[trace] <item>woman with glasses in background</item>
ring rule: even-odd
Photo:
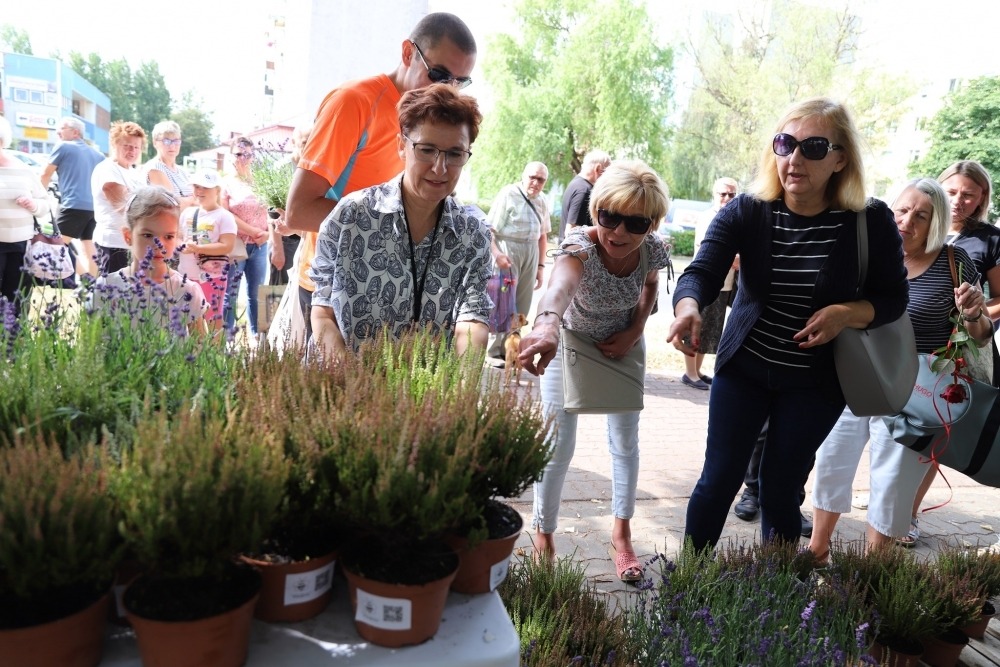
[[[417,325],[450,335],[459,354],[473,347],[483,354],[488,336],[487,320],[492,306],[485,289],[493,270],[488,230],[477,218],[467,215],[451,195],[471,154],[482,117],[475,99],[459,94],[454,85],[438,84],[405,93],[398,105],[400,130],[397,140],[399,156],[406,162],[402,174],[385,183],[345,195],[319,228],[316,253],[309,275],[316,285],[312,301],[311,318],[314,341],[326,358],[337,358],[347,350],[356,351],[364,341],[379,335],[385,327],[394,338]]]
[[[241,136],[233,140],[230,147],[236,175],[226,179],[221,206],[233,213],[238,229],[238,236],[246,246],[247,259],[229,262],[228,282],[225,311],[225,326],[227,331],[234,330],[240,283],[246,284],[248,324],[251,334],[256,338],[258,311],[258,287],[264,283],[267,272],[268,243],[269,231],[267,207],[258,200],[252,189],[253,176],[251,167],[254,156],[254,144],[249,138]]]
[[[182,210],[197,204],[187,172],[176,163],[182,143],[180,126],[175,121],[168,120],[155,124],[151,134],[156,156],[144,165],[148,184],[158,185],[168,190],[178,201]]]
[[[874,328],[898,319],[906,309],[908,290],[900,239],[891,211],[882,201],[866,201],[859,135],[846,107],[824,97],[792,105],[779,123],[760,160],[757,176],[746,193],[721,210],[706,234],[698,254],[680,278],[673,298],[675,315],[667,340],[686,355],[697,355],[701,344],[702,307],[716,299],[736,255],[740,256],[740,287],[719,347],[710,395],[706,459],[688,506],[685,536],[696,550],[715,547],[732,503],[741,485],[757,438],[765,422],[770,423],[758,474],[762,538],[798,542],[801,530],[800,493],[812,466],[814,454],[846,407],[834,364],[832,342],[844,328]],[[866,210],[869,263],[861,300],[856,295],[859,272],[857,235],[858,211]]]
[[[146,132],[135,122],[115,121],[111,126],[109,134],[111,149],[111,156],[96,166],[91,177],[91,187],[94,204],[94,215],[96,223],[94,234],[97,267],[101,276],[117,272],[129,265],[129,245],[122,231],[126,225],[124,209],[126,201],[133,192],[145,185],[145,175],[135,167],[146,144]]]
[[[533,527],[535,552],[550,559],[555,557],[554,539],[563,484],[576,445],[577,415],[564,410],[563,371],[559,349],[561,323],[600,342],[595,345],[606,358],[619,359],[637,345],[644,350],[643,330],[657,298],[659,270],[666,266],[669,258],[666,247],[654,232],[668,211],[669,193],[661,178],[642,161],[614,161],[596,181],[590,197],[590,216],[598,225],[570,230],[558,249],[547,289],[538,304],[532,331],[522,339],[519,358],[525,369],[539,376],[543,412],[554,417],[555,439],[552,457],[534,491]],[[639,464],[638,435],[639,411],[608,414],[608,443],[612,461],[612,507],[614,519],[610,551],[619,579],[634,583],[642,578],[642,568],[631,541],[630,520],[634,513]],[[646,255],[646,272],[641,271],[642,255]]]

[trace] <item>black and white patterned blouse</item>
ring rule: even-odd
[[[409,236],[401,196],[401,176],[391,181],[346,195],[322,224],[317,237],[317,250],[309,275],[315,283],[312,305],[332,307],[346,345],[354,350],[386,326],[398,338],[412,325],[413,301],[420,284],[414,285]],[[488,232],[482,222],[467,213],[449,196],[445,200],[437,234],[429,233],[415,248],[415,273],[423,284],[419,321],[420,325],[448,331],[459,321],[487,322],[492,304],[486,293],[486,283],[494,271]]]

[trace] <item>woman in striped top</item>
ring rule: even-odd
[[[909,528],[914,497],[927,469],[919,454],[894,441],[881,417],[857,417],[846,408],[817,454],[813,492],[814,528],[809,547],[821,562],[828,559],[830,541],[840,514],[851,510],[852,483],[865,445],[870,439],[871,477],[867,521],[867,544],[869,549],[891,542],[892,538],[906,535]],[[988,343],[993,332],[992,321],[985,314],[985,299],[979,284],[980,276],[968,254],[959,246],[954,247],[954,259],[960,274],[961,285],[955,289],[944,243],[950,222],[948,198],[941,186],[933,179],[923,178],[911,182],[894,201],[893,210],[903,245],[904,259],[910,288],[908,310],[914,331],[918,353],[930,353],[946,344],[952,331],[951,312],[958,307],[970,333],[981,346]]]
[[[829,343],[845,328],[876,327],[900,318],[907,304],[907,285],[899,235],[887,205],[873,200],[866,205],[859,135],[847,109],[826,97],[794,104],[781,120],[760,161],[757,176],[748,191],[719,212],[706,233],[699,253],[679,280],[674,296],[675,317],[667,339],[687,356],[697,354],[701,329],[700,306],[714,301],[737,252],[741,260],[740,288],[718,350],[710,397],[706,460],[688,507],[685,534],[696,549],[714,546],[719,538],[730,506],[739,490],[757,438],[765,421],[770,423],[759,474],[762,536],[796,542],[800,535],[799,494],[813,464],[813,456],[845,408]],[[855,296],[859,272],[857,237],[858,212],[865,209],[871,260],[860,300]]]

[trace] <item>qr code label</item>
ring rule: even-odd
[[[354,620],[382,629],[391,630],[408,630],[412,628],[412,604],[410,600],[384,597],[372,594],[357,588],[357,608]]]
[[[308,602],[320,597],[330,590],[332,583],[332,576],[335,563],[332,562],[317,569],[302,573],[286,575],[285,581],[284,600],[284,605],[293,605]]]

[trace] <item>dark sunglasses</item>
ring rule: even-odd
[[[415,42],[411,41],[411,43],[415,48],[427,72],[428,78],[432,83],[454,83],[457,87],[461,89],[466,87],[472,83],[471,77],[457,77],[451,74],[448,70],[438,66],[433,67],[429,66],[420,48]]]
[[[603,227],[610,229],[616,229],[620,224],[624,223],[626,231],[632,234],[644,234],[648,232],[652,224],[652,219],[640,216],[628,216],[616,213],[603,209],[598,209],[598,224]]]
[[[798,146],[804,158],[811,160],[823,160],[832,150],[843,150],[842,146],[833,144],[825,137],[814,136],[798,141],[792,135],[784,133],[775,134],[772,144],[773,151],[776,155],[784,157],[790,156]]]

